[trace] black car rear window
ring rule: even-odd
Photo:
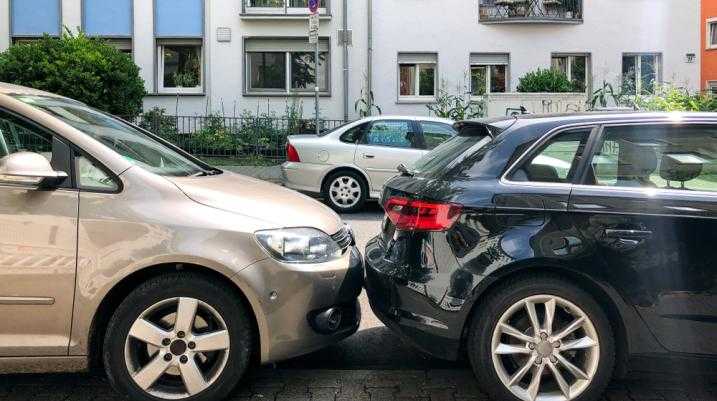
[[[450,164],[462,157],[467,151],[475,152],[492,141],[492,137],[484,130],[480,133],[470,130],[464,130],[455,137],[443,143],[414,163],[411,169],[413,174],[422,176],[431,177],[440,175],[446,171]]]

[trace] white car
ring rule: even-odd
[[[354,212],[360,210],[367,199],[377,199],[385,182],[398,173],[397,167],[401,164],[409,166],[436,146],[456,135],[452,120],[424,117],[383,116],[366,118],[343,125],[320,135],[297,135],[288,137],[287,148],[287,161],[282,166],[284,186],[307,193],[321,194],[328,205],[338,212]]]

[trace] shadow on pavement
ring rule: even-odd
[[[413,370],[436,369],[468,369],[470,365],[466,361],[452,362],[433,358],[404,342],[384,326],[365,329],[358,332],[340,343],[304,356],[298,357],[278,364],[277,368],[292,369],[402,369]]]

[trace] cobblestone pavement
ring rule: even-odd
[[[255,368],[229,400],[306,401],[452,401],[487,400],[465,362],[446,362],[430,358],[402,342],[378,321],[368,307],[365,296],[361,295],[363,319],[358,333],[340,343],[309,355],[284,362],[275,367]],[[0,401],[20,400],[27,401],[101,401],[120,400],[101,375],[79,374],[37,374],[33,375],[0,375]],[[630,376],[631,380],[614,381],[602,401],[717,401],[717,375],[685,378],[673,375],[638,373]],[[344,217],[356,231],[358,246],[362,249],[368,239],[377,232],[381,215],[377,205],[371,204],[367,212]],[[675,366],[673,370],[679,372],[680,368]]]
[[[490,400],[481,392],[470,371],[465,369],[432,370],[295,370],[261,368],[254,372],[229,399],[233,401],[263,400],[274,401],[452,401]],[[0,400],[47,401],[121,401],[121,397],[114,393],[101,376],[59,374],[55,375],[13,375],[0,377]],[[717,401],[717,380],[713,378],[686,378],[657,376],[612,383],[603,401]]]

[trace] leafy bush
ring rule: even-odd
[[[12,46],[0,55],[0,81],[12,83],[48,91],[72,98],[113,114],[128,118],[134,118],[139,115],[142,109],[142,100],[145,95],[144,83],[139,74],[139,69],[131,58],[99,39],[91,39],[82,34],[74,36],[68,32],[60,38],[51,38],[47,35],[35,42]]]
[[[651,111],[695,111],[712,112],[717,111],[717,97],[708,92],[700,93],[691,93],[685,89],[678,88],[672,85],[662,85],[657,87],[653,95],[635,97],[634,103],[639,109]]]
[[[486,106],[484,101],[480,101],[474,100],[467,96],[450,94],[446,89],[444,83],[439,91],[435,103],[425,106],[437,117],[451,119],[455,121],[459,121],[468,119],[484,117],[486,110]]]
[[[519,79],[519,84],[517,88],[517,92],[536,93],[541,92],[554,93],[577,92],[581,91],[570,81],[564,73],[551,69],[537,69],[536,71],[530,72]]]
[[[190,152],[202,155],[233,154],[241,149],[241,145],[238,141],[238,138],[232,126],[227,126],[224,118],[219,115],[214,114],[204,118],[202,128],[197,132],[191,135],[191,139],[188,145]]]
[[[163,108],[155,107],[143,113],[140,117],[138,125],[142,128],[164,138],[169,139],[177,135],[178,134],[176,117],[172,116],[166,115],[166,110]]]

